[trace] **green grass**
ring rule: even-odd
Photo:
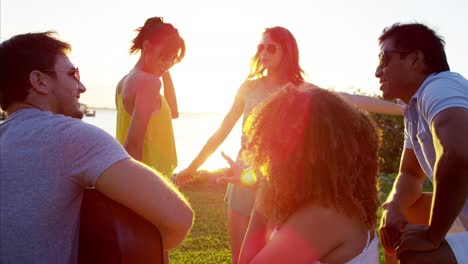
[[[170,263],[181,264],[193,264],[204,263],[208,264],[227,263],[231,263],[230,249],[227,225],[227,208],[224,200],[225,186],[218,186],[211,184],[199,184],[182,189],[182,192],[186,195],[192,206],[195,212],[195,223],[189,235],[180,246],[169,253]],[[392,187],[396,175],[384,175],[379,178],[379,186],[380,192],[379,196],[381,203],[385,200]],[[380,263],[384,263],[383,252],[380,248]],[[433,188],[428,183],[424,188],[427,192]],[[379,208],[378,215],[378,220],[382,216]]]
[[[227,208],[224,199],[225,186],[218,186],[211,188],[201,185],[188,187],[182,190],[190,202],[195,212],[195,223],[189,235],[177,249],[170,251],[169,255],[170,263],[182,263],[186,264],[205,263],[231,263],[230,248],[227,221]]]

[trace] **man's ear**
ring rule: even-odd
[[[32,89],[41,94],[48,94],[49,92],[50,77],[43,73],[37,70],[35,70],[31,72],[29,76],[29,80],[32,86]]]
[[[411,56],[411,63],[416,66],[419,67],[423,67],[423,69],[426,65],[425,64],[425,60],[423,52],[420,50],[418,50],[408,55]]]

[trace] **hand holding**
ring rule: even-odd
[[[379,230],[380,238],[381,243],[387,254],[394,255],[395,253],[395,245],[399,240],[401,236],[401,232],[404,227],[408,223],[406,218],[399,208],[391,202],[384,204],[381,222]]]
[[[423,225],[414,225],[408,224],[402,231],[402,235],[400,239],[396,244],[396,254],[398,259],[403,253],[407,251],[426,252],[435,250],[439,248],[440,244],[434,243],[429,237],[427,231],[429,226]]]
[[[193,180],[193,176],[195,173],[195,171],[189,168],[186,168],[178,173],[172,177],[172,181],[176,186],[180,187],[184,185],[185,185]]]

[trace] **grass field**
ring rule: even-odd
[[[227,208],[224,199],[225,186],[200,185],[192,186],[182,189],[183,193],[187,196],[196,214],[195,223],[191,232],[182,245],[170,252],[170,263],[181,264],[197,264],[201,263],[212,264],[230,263],[230,248],[227,227]],[[383,201],[387,196],[393,184],[394,179],[394,175],[388,175],[379,177],[380,191],[380,200]],[[380,263],[383,263],[383,259],[382,250],[380,250]],[[378,214],[380,220],[381,211],[379,210]],[[425,188],[430,189],[430,185]]]

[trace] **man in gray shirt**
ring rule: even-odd
[[[160,231],[165,249],[173,248],[183,240],[192,225],[193,213],[185,198],[168,182],[146,166],[132,159],[115,139],[102,130],[81,121],[83,114],[80,110],[78,99],[86,89],[79,79],[79,71],[67,57],[70,45],[55,38],[51,32],[18,35],[0,44],[0,105],[8,114],[7,120],[0,125],[0,263],[77,263],[80,210],[85,187],[94,187],[103,194],[138,213],[157,227]]]
[[[399,98],[407,104],[404,114],[405,130],[405,144],[402,156],[399,174],[394,184],[393,189],[383,207],[382,221],[380,229],[380,240],[388,255],[395,255],[403,263],[468,263],[468,139],[468,81],[461,75],[450,71],[444,49],[444,41],[433,30],[422,24],[397,24],[385,29],[379,39],[381,48],[379,65],[375,74],[380,81],[384,98],[389,99]],[[422,189],[426,176],[433,182],[434,189],[433,193],[424,193]]]

